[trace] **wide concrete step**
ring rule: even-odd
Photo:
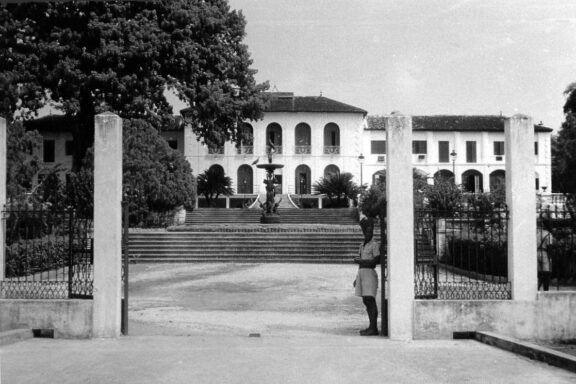
[[[251,226],[244,225],[234,226],[224,226],[211,227],[193,226],[194,232],[185,232],[188,226],[176,231],[154,232],[141,232],[129,233],[129,252],[133,262],[222,262],[226,261],[251,262],[296,262],[319,263],[350,263],[357,254],[359,245],[363,238],[358,226],[265,226],[261,225]]]
[[[353,261],[334,258],[313,258],[307,257],[283,259],[281,258],[254,257],[250,258],[228,258],[198,257],[178,258],[162,257],[160,258],[151,258],[143,260],[141,262],[152,263],[195,263],[218,262],[233,262],[256,263],[319,263],[342,264],[351,264]]]
[[[331,224],[357,224],[357,214],[356,209],[352,208],[334,209],[309,209],[287,208],[280,208],[278,212],[283,223],[308,223]],[[187,225],[212,223],[258,223],[260,219],[261,213],[261,209],[230,209],[208,208],[202,208],[187,212],[185,222]]]

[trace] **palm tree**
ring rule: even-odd
[[[313,185],[314,194],[325,194],[330,201],[330,206],[334,208],[341,207],[347,207],[349,200],[355,200],[362,190],[356,183],[352,181],[353,175],[347,172],[343,173],[338,172],[336,173],[331,173],[324,177],[323,177]]]
[[[229,196],[235,194],[234,190],[231,186],[232,182],[231,178],[225,175],[220,169],[210,168],[198,176],[197,183],[198,185],[197,189],[198,193],[205,196],[208,206],[213,206],[213,199],[216,200],[220,195]]]

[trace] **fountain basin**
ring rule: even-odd
[[[268,163],[264,163],[266,164],[259,164],[255,166],[258,168],[264,169],[268,172],[273,172],[275,169],[279,169],[284,167],[284,165],[282,164]]]

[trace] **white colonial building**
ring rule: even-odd
[[[266,162],[271,142],[275,148],[273,163],[284,164],[283,168],[275,172],[278,183],[277,193],[311,193],[311,187],[313,183],[330,172],[344,172],[359,173],[358,157],[362,151],[362,137],[367,111],[323,97],[296,97],[291,93],[273,93],[262,120],[243,124],[243,129],[247,130],[253,139],[238,148],[233,143],[227,143],[223,148],[212,150],[198,142],[190,126],[185,126],[184,143],[184,154],[197,175],[210,167],[222,167],[226,175],[230,176],[234,183],[233,188],[240,194],[265,193],[263,181],[265,177],[265,171],[251,164],[255,161]]]
[[[252,165],[254,160],[267,161],[266,157],[270,142],[279,150],[274,156],[274,162],[284,164],[284,168],[276,171],[279,184],[278,192],[291,194],[310,193],[312,184],[329,173],[337,171],[353,173],[357,183],[371,184],[385,175],[386,153],[386,135],[383,117],[368,116],[365,110],[335,101],[325,97],[298,97],[291,93],[272,93],[270,103],[262,120],[244,124],[254,139],[239,148],[228,142],[223,148],[211,150],[199,143],[189,126],[185,127],[183,138],[184,153],[197,175],[210,167],[221,167],[232,179],[237,193],[264,193],[264,171]],[[415,168],[428,176],[431,182],[435,176],[454,177],[457,184],[462,184],[464,189],[471,192],[488,192],[505,179],[504,116],[413,116],[413,163]],[[534,149],[535,163],[535,190],[551,190],[551,129],[536,124]]]
[[[383,117],[369,116],[365,110],[324,97],[296,96],[292,93],[272,93],[262,120],[244,123],[244,127],[252,138],[238,148],[232,143],[226,143],[222,148],[210,149],[198,140],[189,125],[161,132],[171,147],[183,152],[196,176],[211,167],[219,167],[233,180],[233,187],[238,194],[253,194],[264,193],[265,171],[252,164],[257,160],[261,163],[268,161],[267,156],[271,142],[277,150],[272,160],[285,166],[275,172],[279,183],[277,193],[310,194],[314,183],[330,172],[351,172],[357,183],[371,184],[385,175],[386,153],[386,135]],[[505,178],[504,116],[413,116],[413,166],[432,181],[434,176],[455,177],[456,184],[462,184],[465,190],[476,192],[489,191]],[[29,125],[29,129],[38,129],[45,139],[38,156],[46,163],[61,164],[63,169],[71,168],[72,157],[72,137],[70,127],[63,127],[63,116],[48,116]],[[551,129],[540,125],[535,125],[534,162],[535,189],[542,192],[551,192]]]
[[[504,181],[505,173],[504,117],[500,116],[412,116],[413,140],[412,152],[414,168],[432,179],[436,177],[454,177],[456,184],[462,185],[465,190],[471,192],[488,192]],[[371,183],[383,174],[386,157],[386,135],[383,117],[368,116],[362,145],[365,156],[364,170],[371,175]],[[535,190],[551,192],[551,129],[540,125],[535,125],[534,159],[535,163]]]

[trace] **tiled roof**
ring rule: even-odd
[[[38,130],[40,133],[45,132],[60,132],[65,131],[73,132],[75,127],[76,121],[74,118],[63,115],[47,115],[37,119],[24,121],[25,128],[29,130]],[[174,116],[174,120],[162,127],[162,131],[182,131],[183,127],[182,116]]]
[[[504,126],[505,116],[491,115],[474,115],[470,116],[458,115],[440,115],[436,116],[412,116],[413,131],[474,131],[497,132],[504,132]],[[385,116],[367,116],[367,130],[385,130]],[[536,132],[552,132],[552,129],[541,125],[534,125]]]
[[[285,93],[278,92],[274,93],[268,93],[269,97],[268,104],[265,110],[267,112],[333,112],[356,113],[360,113],[366,115],[367,111],[362,109],[321,96],[296,96],[292,93]]]
[[[40,132],[72,132],[74,129],[75,121],[74,119],[64,115],[47,115],[37,119],[25,121],[24,124],[25,128],[29,130],[37,130]]]

